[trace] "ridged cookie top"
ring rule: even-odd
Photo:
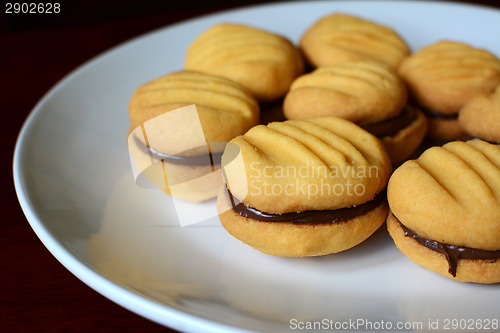
[[[308,210],[336,209],[361,204],[371,199],[385,188],[391,169],[391,163],[383,145],[378,139],[351,122],[337,117],[320,117],[299,121],[292,120],[256,126],[243,135],[230,141],[223,156],[223,171],[230,190],[235,196],[246,204],[262,211],[272,213],[298,212]],[[230,165],[231,160],[237,162]]]
[[[300,45],[308,61],[315,67],[326,66],[345,61],[373,60],[381,62],[390,66],[395,69],[406,55],[410,54],[409,48],[401,37],[392,29],[386,26],[357,17],[344,14],[336,13],[320,19],[304,33],[300,41]]]
[[[392,174],[388,187],[388,199],[392,212],[404,225],[426,238],[453,245],[489,250],[500,250],[500,146],[477,140],[473,140],[466,142],[450,142],[441,147],[433,147],[425,151],[417,160],[407,161]]]
[[[451,41],[441,41],[421,49],[405,59],[398,69],[399,73],[407,83],[412,95],[421,106],[445,114],[456,114],[463,105],[471,98],[477,94],[483,92],[490,93],[500,82],[500,61],[496,56],[485,50],[479,49],[463,43]]]
[[[236,136],[242,134],[250,128],[258,123],[260,113],[258,104],[254,97],[245,89],[238,84],[225,78],[209,74],[187,71],[179,71],[153,80],[139,87],[132,96],[129,104],[130,128],[132,130],[149,120],[166,112],[174,110],[187,105],[195,104],[204,134],[207,142],[227,142]],[[169,135],[169,140],[164,140],[163,152],[168,153],[171,145],[175,149],[176,144],[175,135]]]
[[[201,34],[189,47],[187,51],[185,65],[186,69],[201,71],[211,73],[229,78],[239,83],[248,89],[260,101],[269,101],[281,97],[285,94],[294,78],[303,72],[303,61],[299,51],[289,40],[276,34],[256,28],[244,25],[224,23],[215,25]]]
[[[403,82],[391,68],[376,62],[356,61],[342,63],[317,69],[311,73],[300,76],[293,83],[284,101],[284,114],[289,119],[302,119],[320,116],[332,115],[344,118],[360,124],[379,122],[398,115],[407,103],[407,91]]]
[[[478,137],[491,142],[500,142],[500,84],[492,94],[481,93],[477,95],[470,100],[460,109],[459,116],[459,123],[466,133],[473,136]]]

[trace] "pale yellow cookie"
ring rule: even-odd
[[[460,125],[467,134],[492,142],[500,143],[500,84],[492,94],[480,93],[467,102],[460,110],[458,119]]]
[[[297,48],[287,39],[281,36],[258,28],[237,24],[222,23],[214,25],[196,38],[188,48],[185,63],[185,69],[200,71],[222,76],[231,79],[245,87],[260,101],[272,101],[284,96],[294,78],[302,73],[304,69],[303,59]]]
[[[271,213],[280,213],[343,208],[363,203],[373,198],[375,194],[384,189],[391,171],[391,163],[384,146],[378,139],[351,122],[337,117],[318,117],[305,120],[291,120],[255,126],[246,133],[230,141],[230,149],[235,147],[243,162],[236,168],[223,167],[230,190],[239,200],[259,210]],[[228,164],[227,147],[222,159],[223,165]],[[276,191],[272,191],[272,186],[279,187],[284,195],[276,195]]]
[[[228,79],[209,74],[189,71],[180,71],[163,76],[142,85],[132,95],[129,106],[130,126],[128,143],[132,159],[145,176],[167,193],[192,201],[202,201],[215,196],[222,179],[220,171],[220,155],[224,148],[224,144],[236,136],[242,134],[258,123],[260,110],[257,101],[245,88]],[[196,109],[189,109],[189,105],[194,105]]]
[[[407,84],[412,98],[418,105],[427,110],[430,118],[429,131],[429,136],[436,139],[448,140],[457,138],[461,133],[456,117],[460,109],[466,102],[479,93],[491,93],[496,86],[500,84],[500,60],[493,54],[485,50],[474,47],[464,43],[452,41],[440,41],[423,48],[405,58],[399,67],[398,72]]]
[[[326,67],[321,67],[310,73],[298,77],[292,84],[284,102],[284,114],[289,119],[303,119],[321,116],[337,116],[361,124],[379,122],[398,115],[407,103],[407,92],[404,83],[393,70],[386,66],[377,62],[359,61],[341,63]]]
[[[441,147],[432,147],[425,151],[418,159],[406,162],[393,172],[388,185],[388,200],[392,213],[403,226],[429,243],[438,242],[439,248],[459,247],[494,252],[500,257],[500,146],[476,139],[465,142],[457,141],[448,143]],[[453,277],[453,249],[449,249],[449,255],[428,249],[414,239],[404,238],[396,224],[392,223],[388,228],[398,247],[411,259],[423,266],[449,277]],[[462,281],[483,282],[487,283],[500,282],[499,260],[488,257],[472,258],[458,259],[455,278]],[[443,267],[448,267],[449,273],[443,274]],[[465,272],[461,272],[462,267],[468,267]],[[451,258],[447,264],[447,257]]]
[[[198,112],[205,137],[208,142],[226,142],[238,135],[242,134],[258,123],[260,111],[257,101],[248,91],[240,85],[228,79],[215,75],[190,71],[179,71],[155,79],[142,85],[133,93],[129,105],[130,128],[133,129],[150,119],[162,114],[190,104],[195,104]],[[162,152],[166,153],[177,148],[176,139],[165,140],[166,147]]]
[[[380,140],[353,123],[338,117],[318,117],[305,120],[291,120],[256,126],[243,135],[232,140],[227,146],[222,159],[222,166],[228,191],[224,187],[218,195],[218,209],[222,224],[230,234],[264,253],[283,256],[311,256],[343,251],[368,238],[385,220],[388,211],[383,192],[391,171],[391,163],[386,151]],[[245,215],[248,210],[258,211],[257,215]],[[332,216],[344,216],[339,223]],[[329,211],[327,220],[322,220],[325,213]],[[239,207],[246,212],[238,212],[235,207]],[[307,220],[297,223],[305,215]],[[262,213],[267,220],[262,220]]]
[[[485,50],[474,47],[464,43],[452,41],[440,41],[421,49],[404,59],[398,70],[400,75],[407,83],[412,95],[420,105],[435,112],[447,115],[458,113],[459,109],[471,98],[482,92],[490,93],[500,82],[500,60],[493,54]]]
[[[301,38],[300,42],[300,46],[308,62],[314,67],[318,67],[329,66],[338,63],[347,61],[374,60],[388,65],[394,69],[396,69],[403,58],[409,54],[409,48],[405,42],[392,28],[355,16],[340,13],[336,13],[324,17],[315,22],[304,34]]]

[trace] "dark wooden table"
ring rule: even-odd
[[[0,21],[1,97],[1,146],[3,157],[0,162],[3,179],[1,197],[2,228],[0,234],[0,332],[31,332],[35,331],[60,332],[175,332],[134,314],[110,301],[87,286],[75,277],[56,260],[38,239],[30,227],[18,203],[12,180],[12,159],[15,142],[18,132],[29,112],[46,91],[77,66],[115,45],[154,29],[189,18],[229,8],[267,1],[184,1],[122,0],[118,1],[76,0],[61,0],[61,13],[49,15],[6,15],[3,7]],[[499,7],[498,1],[486,1],[473,2]]]

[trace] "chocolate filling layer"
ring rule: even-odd
[[[424,113],[427,116],[432,118],[441,119],[447,119],[451,120],[459,118],[458,117],[458,113],[454,114],[443,114],[439,113],[436,111],[429,109],[421,107],[420,108]]]
[[[371,200],[363,204],[355,206],[333,210],[312,210],[297,212],[278,214],[263,212],[254,208],[247,206],[241,202],[238,202],[228,189],[226,192],[235,212],[242,216],[263,222],[282,222],[302,224],[330,224],[347,221],[351,219],[365,214],[383,203],[386,199],[385,191],[380,192]]]
[[[495,260],[500,259],[500,250],[492,251],[459,246],[442,243],[437,241],[424,238],[405,226],[398,220],[405,236],[412,238],[422,245],[434,251],[444,255],[448,263],[449,268],[448,272],[454,277],[456,277],[457,267],[459,259],[466,259]]]
[[[193,166],[201,166],[220,165],[223,152],[210,152],[206,154],[192,155],[171,155],[162,153],[147,145],[136,137],[135,136],[135,141],[137,145],[147,152],[151,156],[159,160],[163,160],[167,163],[184,165]],[[201,148],[199,147],[193,149],[193,151],[199,150]],[[189,149],[188,151],[183,153],[189,153]]]
[[[394,117],[387,120],[375,123],[362,125],[360,126],[372,134],[380,138],[393,135],[402,129],[407,127],[413,122],[416,117],[416,112],[413,108],[409,107],[405,107],[402,112],[398,115]]]
[[[152,148],[148,147],[149,152],[158,158],[163,160],[168,163],[185,165],[194,166],[217,165],[221,165],[221,159],[223,152],[203,154],[201,155],[188,156],[182,155],[170,155],[158,152]]]

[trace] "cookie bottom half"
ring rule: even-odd
[[[277,256],[295,257],[318,256],[344,251],[361,243],[371,235],[384,223],[388,213],[388,207],[386,200],[364,214],[342,222],[314,224],[305,224],[290,222],[264,222],[242,216],[233,210],[225,194],[225,186],[218,192],[217,207],[221,223],[228,233],[250,246],[264,253]]]
[[[444,254],[432,250],[420,244],[411,237],[407,237],[398,219],[390,212],[387,221],[387,227],[390,235],[393,239],[398,249],[414,263],[437,273],[448,278],[463,282],[469,282],[489,284],[500,282],[500,260],[496,259],[459,259],[457,263],[457,268],[455,278],[449,271],[449,264]]]

